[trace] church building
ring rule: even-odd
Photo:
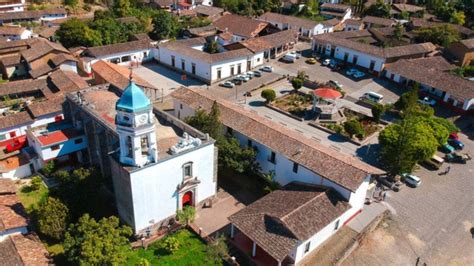
[[[193,206],[199,209],[211,203],[217,189],[217,151],[213,139],[170,115],[154,108],[150,100],[134,82],[130,81],[129,86],[122,91],[108,84],[91,87],[68,95],[63,108],[77,130],[83,130],[88,142],[86,162],[99,168],[104,176],[112,177],[116,203],[120,218],[134,229],[135,234],[139,235],[166,225],[174,218],[177,211],[188,205]]]

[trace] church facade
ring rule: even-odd
[[[92,165],[96,165],[104,175],[112,177],[116,204],[120,218],[134,229],[135,234],[141,235],[167,225],[174,219],[176,212],[186,206],[193,206],[198,209],[211,203],[217,189],[217,150],[214,145],[214,140],[170,115],[153,108],[151,101],[132,80],[128,87],[122,91],[114,88],[107,84],[88,88],[76,94],[68,94],[64,108],[74,126],[84,132],[88,139],[88,152],[87,161]]]

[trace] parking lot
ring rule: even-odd
[[[414,173],[422,179],[422,184],[417,188],[403,187],[400,192],[390,192],[387,197],[386,204],[393,214],[386,227],[381,227],[371,234],[365,243],[349,257],[345,265],[414,265],[419,256],[421,266],[424,262],[428,265],[471,265],[474,260],[474,238],[471,231],[474,227],[474,161],[470,160],[465,164],[445,164],[439,171],[431,171],[421,167]],[[463,151],[474,155],[474,142],[462,133],[460,137],[466,146]],[[451,165],[451,171],[446,175],[438,175],[447,165]],[[474,135],[472,128],[467,134]]]

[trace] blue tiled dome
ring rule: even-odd
[[[124,91],[122,95],[118,101],[116,105],[117,110],[120,110],[128,112],[137,112],[151,108],[151,102],[149,98],[145,94],[140,87],[138,87],[132,80],[128,87]]]

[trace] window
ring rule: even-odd
[[[120,62],[120,58],[114,58],[110,59],[110,63],[111,62],[115,64],[121,63]]]
[[[307,253],[308,252],[310,248],[311,242],[307,242],[309,243],[306,243],[304,251],[304,253]]]
[[[193,173],[192,172],[192,165],[193,163],[191,162],[187,162],[189,163],[185,163],[182,168],[183,168],[183,179],[186,179],[192,177]]]
[[[370,63],[369,70],[372,71],[374,70],[375,65],[375,61],[373,60],[371,60]]]
[[[353,57],[352,64],[356,65],[358,60],[358,56],[357,55],[353,55]]]
[[[53,145],[55,146],[51,146],[50,150],[51,148],[51,151],[59,150],[60,149],[60,145]]]
[[[334,227],[334,230],[337,230],[339,227],[340,220],[337,220]]]
[[[221,68],[218,68],[217,71],[217,79],[221,79]]]
[[[13,131],[9,133],[10,137],[12,138],[16,137],[16,133],[17,132]]]
[[[123,56],[121,59],[122,62],[127,62],[131,61],[131,56]]]
[[[253,140],[249,139],[248,140],[247,146],[250,148],[252,147],[252,141]]]
[[[172,67],[175,67],[175,56],[171,56],[171,63]]]
[[[196,73],[196,66],[193,62],[192,64],[192,74],[195,75]]]
[[[276,156],[275,152],[272,151],[270,156],[269,161],[274,164],[276,163],[275,160],[276,160]]]
[[[238,64],[237,67],[237,74],[240,74],[242,70],[241,69],[241,64]]]
[[[149,53],[145,52],[143,54],[144,57],[147,57],[149,55],[147,54]]]
[[[132,148],[132,137],[128,136],[126,140],[127,151],[127,155],[126,156],[131,158],[133,157],[132,153],[133,155]]]
[[[295,161],[293,164],[293,172],[296,173],[298,172],[298,165]]]
[[[183,109],[183,104],[180,104],[180,109]]]
[[[7,137],[3,134],[0,135],[0,140],[5,140],[6,138]]]
[[[55,116],[54,120],[56,121],[54,122],[59,122],[63,120],[63,119],[62,115],[57,115],[58,116]]]
[[[148,136],[142,136],[141,139],[141,151],[142,155],[148,155],[149,142],[148,141]]]
[[[80,144],[84,141],[83,140],[82,138],[77,138],[79,139],[75,139],[74,142],[76,144]]]
[[[184,72],[185,70],[185,61],[183,58],[181,61],[181,68]]]
[[[234,70],[234,65],[231,65],[230,68],[230,72],[231,76],[235,75]]]

